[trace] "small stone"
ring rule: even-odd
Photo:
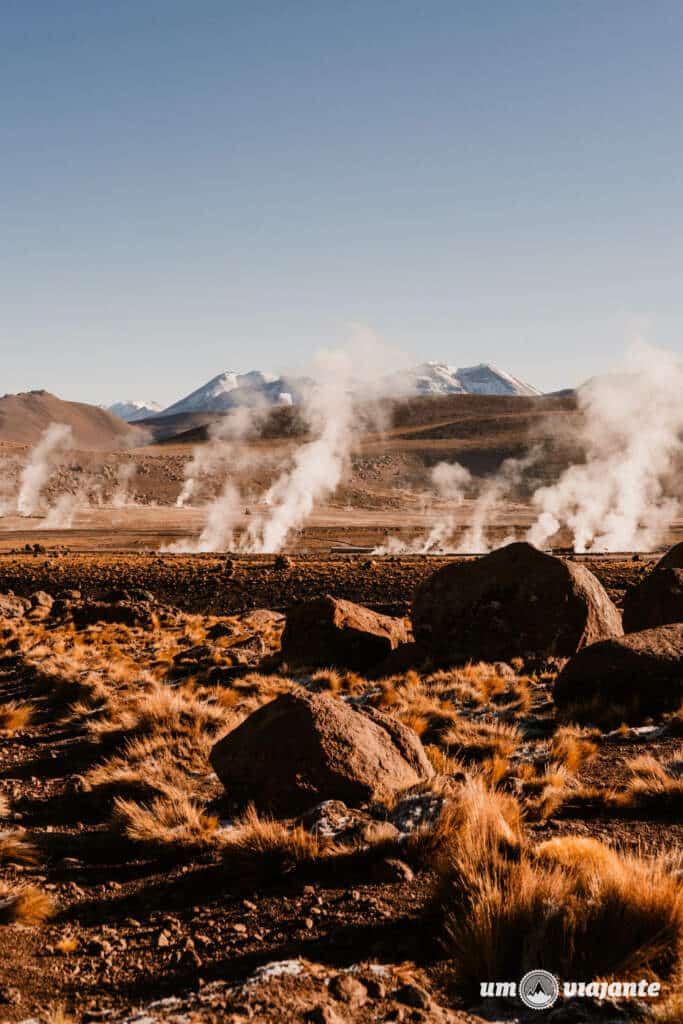
[[[341,974],[332,979],[329,986],[330,994],[340,1001],[346,1003],[352,1007],[356,1008],[364,1005],[367,1000],[367,990],[364,984],[352,975],[347,973]]]
[[[405,1005],[421,1009],[428,1009],[432,1004],[431,997],[427,991],[414,983],[406,983],[393,993],[394,998]]]
[[[311,1024],[344,1024],[344,1020],[335,1009],[328,1005],[321,1004],[311,1009],[306,1015],[305,1020]]]
[[[414,874],[410,866],[400,859],[390,858],[386,858],[373,866],[372,871],[372,879],[379,882],[393,883],[410,882],[414,879]]]

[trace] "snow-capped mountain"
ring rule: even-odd
[[[481,364],[471,367],[456,369],[456,376],[468,394],[497,395],[537,396],[542,393],[536,388],[524,382],[491,364]],[[437,366],[442,364],[430,364]]]
[[[225,371],[163,410],[154,402],[121,402],[109,407],[109,411],[130,422],[161,414],[166,416],[196,412],[221,412],[240,406],[266,406],[298,404],[313,382],[307,377],[285,377],[254,370],[241,374]],[[480,364],[476,366],[457,369],[444,362],[430,361],[408,370],[395,371],[381,378],[372,385],[359,385],[355,392],[360,397],[463,394],[532,396],[541,394],[538,390],[490,364]]]
[[[443,362],[429,361],[411,369],[399,371],[385,378],[387,393],[394,395],[408,396],[412,394],[427,395],[464,394],[533,396],[541,394],[536,388],[521,381],[491,364],[479,364],[475,366],[457,369]]]
[[[224,411],[241,405],[252,406],[260,404],[270,405],[287,404],[295,404],[301,400],[302,379],[295,378],[289,379],[256,371],[242,374],[223,372],[182,399],[162,411],[164,415],[203,411]]]
[[[155,402],[150,401],[124,400],[107,407],[108,411],[127,422],[134,422],[154,415],[160,412],[162,407]]]

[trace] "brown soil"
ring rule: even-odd
[[[0,790],[11,802],[10,824],[26,829],[39,851],[38,867],[0,867],[0,879],[13,885],[28,880],[50,893],[58,905],[55,918],[43,926],[17,924],[0,926],[0,994],[3,1020],[47,1019],[60,1005],[78,1021],[130,1020],[144,1008],[144,1020],[172,1020],[174,1014],[197,1013],[197,1020],[270,1021],[448,1021],[452,1024],[473,1024],[482,1018],[466,1011],[452,991],[429,870],[417,871],[413,879],[380,882],[368,876],[367,862],[326,871],[324,867],[272,878],[229,873],[213,853],[144,852],[112,832],[106,802],[85,799],[78,779],[109,752],[87,732],[88,715],[56,705],[51,691],[41,692],[9,648],[0,660],[0,703],[29,701],[35,710],[33,722],[0,740]],[[164,634],[118,628],[114,649],[147,664],[160,637],[181,639],[188,629],[202,636],[213,617],[259,607],[284,608],[301,597],[330,592],[380,608],[406,609],[415,586],[435,565],[429,558],[377,559],[368,567],[360,558],[294,558],[290,567],[275,569],[272,558],[237,558],[228,578],[222,558],[73,555],[58,557],[22,554],[0,557],[0,592],[77,589],[88,595],[111,589],[143,588],[168,604],[212,618],[167,627]],[[529,824],[535,839],[570,833],[589,835],[651,851],[681,847],[683,832],[681,821],[643,817],[632,819],[588,812]],[[609,788],[622,786],[628,760],[643,752],[663,757],[676,751],[676,741],[665,738],[645,743],[626,733],[602,737],[596,756],[578,771],[581,783]],[[590,565],[616,599],[644,572],[644,562],[602,560]],[[532,684],[540,736],[547,735],[547,680]],[[262,977],[257,971],[272,962],[294,960],[297,976]],[[85,652],[96,651],[109,635],[96,629],[88,634]],[[22,656],[30,656],[37,643],[33,639]]]

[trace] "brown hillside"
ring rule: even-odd
[[[0,440],[28,444],[35,443],[51,423],[61,423],[71,426],[74,436],[74,443],[78,448],[93,449],[121,448],[133,443],[142,436],[141,432],[105,410],[88,404],[64,401],[49,392],[40,390],[17,394],[10,394],[0,397]]]

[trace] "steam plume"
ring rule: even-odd
[[[118,466],[116,479],[112,495],[111,502],[113,507],[119,509],[124,507],[129,504],[131,499],[130,488],[132,480],[135,475],[137,468],[135,462],[125,462]]]
[[[675,470],[683,452],[683,364],[679,356],[639,343],[628,351],[626,373],[591,379],[578,390],[578,405],[584,419],[579,438],[586,460],[566,469],[555,484],[537,489],[531,500],[539,515],[527,535],[531,543],[542,547],[563,527],[570,531],[575,551],[600,550],[611,551],[650,550],[663,541],[680,507],[680,479]]]
[[[18,512],[24,516],[33,516],[39,511],[41,492],[48,480],[54,467],[59,461],[63,453],[72,446],[73,440],[71,426],[52,422],[46,429],[41,438],[32,451],[30,457],[21,474],[17,506]]]

